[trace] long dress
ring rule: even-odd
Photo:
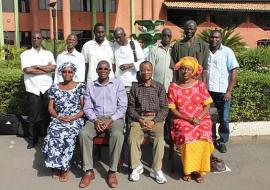
[[[47,135],[44,139],[44,143],[42,149],[45,159],[45,166],[62,170],[67,170],[70,166],[70,161],[73,155],[76,143],[76,138],[79,132],[84,125],[84,119],[82,118],[69,122],[61,122],[56,118],[52,118],[47,131]],[[59,116],[62,115],[74,115],[82,109],[80,103],[80,99],[83,95],[85,90],[85,85],[79,82],[76,87],[70,90],[60,90],[57,84],[54,85],[48,90],[49,98],[54,100],[55,109]]]
[[[206,172],[210,171],[210,156],[214,149],[212,141],[212,123],[211,118],[209,112],[203,118],[200,124],[195,126],[187,121],[179,118],[174,117],[172,121],[172,128],[171,132],[172,138],[174,142],[180,149],[184,173],[185,175],[189,175],[193,172],[200,172],[202,175]],[[212,101],[207,89],[203,82],[197,81],[193,86],[186,88],[180,86],[175,83],[171,83],[169,88],[168,97],[168,104],[170,109],[176,109],[182,116],[187,117],[198,117],[203,109],[203,105],[209,105]]]

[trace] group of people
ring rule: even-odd
[[[162,184],[168,182],[162,171],[162,163],[164,152],[164,124],[166,120],[171,122],[171,135],[174,143],[180,151],[183,168],[183,180],[188,181],[192,179],[199,183],[203,182],[205,173],[210,171],[210,157],[215,147],[221,152],[226,153],[226,144],[229,138],[229,113],[232,89],[236,81],[238,64],[232,50],[221,44],[222,40],[221,32],[215,28],[211,33],[208,45],[195,37],[197,26],[195,21],[186,21],[184,28],[185,38],[171,46],[172,31],[167,27],[162,30],[160,43],[151,49],[146,57],[138,42],[127,38],[124,29],[119,27],[114,30],[115,43],[109,42],[105,36],[105,26],[101,23],[97,23],[94,27],[95,38],[85,43],[80,54],[75,48],[78,40],[76,35],[70,34],[66,40],[66,50],[59,54],[55,63],[52,53],[41,48],[42,37],[39,31],[32,34],[32,48],[21,54],[22,69],[24,73],[24,80],[27,93],[28,92],[30,112],[29,117],[29,142],[27,148],[32,149],[38,141],[38,128],[48,126],[47,135],[44,139],[43,150],[46,167],[52,168],[52,177],[64,182],[68,181],[70,164],[78,136],[82,158],[82,167],[85,172],[79,184],[81,188],[87,187],[95,177],[93,162],[93,138],[105,132],[109,134],[109,158],[108,183],[111,188],[117,187],[118,183],[116,175],[119,160],[124,140],[124,135],[125,122],[130,128],[128,143],[130,150],[130,160],[132,171],[128,179],[132,181],[138,181],[144,169],[141,160],[142,151],[140,147],[146,132],[153,140],[153,160],[150,175],[158,183]],[[216,128],[212,123],[209,111],[211,102],[217,107],[220,125],[218,131],[221,138],[217,139]],[[52,72],[56,73],[52,81]],[[51,121],[47,114],[51,115]]]

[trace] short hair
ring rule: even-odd
[[[32,31],[31,37],[35,36],[34,35],[34,34],[38,34],[43,38],[41,31],[34,31],[33,33]]]
[[[189,20],[184,23],[184,28],[185,28],[190,25],[194,25],[195,28],[197,28],[197,23],[193,20]]]
[[[78,40],[78,38],[76,34],[72,33],[68,35],[67,38],[67,40],[70,36],[74,36],[76,39],[77,42]]]
[[[151,65],[151,66],[153,70],[153,64],[149,61],[146,60],[140,63],[140,71],[142,66],[147,64]]]
[[[216,28],[212,30],[211,29],[210,36],[214,34],[215,33],[219,33],[222,38],[222,31],[219,29]]]
[[[94,33],[96,31],[97,27],[104,27],[106,26],[102,23],[96,23],[94,26]]]
[[[161,33],[165,32],[166,31],[170,31],[168,32],[172,33],[172,30],[169,28],[164,28]]]
[[[102,60],[98,62],[97,67],[98,69],[101,64],[105,64],[109,66],[108,67],[110,70],[110,65],[108,61],[104,60]]]
[[[114,33],[118,32],[119,31],[123,32],[125,35],[125,32],[123,28],[121,27],[117,27],[114,29]]]

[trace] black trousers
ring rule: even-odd
[[[29,118],[29,143],[36,143],[39,135],[41,136],[45,136],[48,125],[50,121],[50,116],[48,112],[48,105],[49,99],[47,91],[43,94],[40,94],[39,96],[32,93],[28,93],[28,101],[30,109]]]

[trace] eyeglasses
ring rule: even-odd
[[[103,71],[101,70],[107,71],[110,69],[108,68],[98,68],[99,71]]]
[[[67,74],[72,74],[74,72],[72,71],[62,71],[62,73],[66,74],[69,73]]]

